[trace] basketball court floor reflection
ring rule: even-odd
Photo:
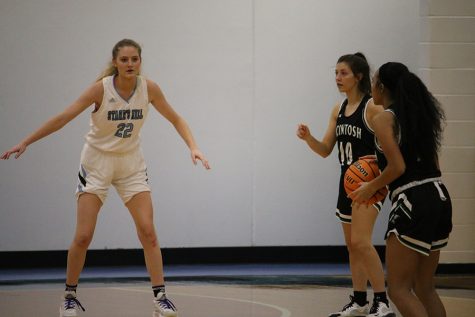
[[[351,292],[350,284],[351,280],[346,264],[298,264],[286,265],[260,264],[258,265],[208,265],[170,266],[165,268],[165,274],[168,278],[167,293],[179,309],[179,317],[324,317],[345,305]],[[113,267],[91,268],[86,267],[82,275],[78,296],[86,311],[78,314],[83,317],[152,317],[152,293],[145,267]],[[37,270],[0,270],[0,317],[52,317],[59,316],[60,299],[63,293],[64,269],[41,269]],[[447,310],[447,316],[462,317],[474,316],[475,308],[475,276],[471,274],[451,274],[436,277],[436,285]],[[369,290],[369,300],[373,293]]]

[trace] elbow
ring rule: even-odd
[[[55,132],[56,131],[64,127],[69,121],[66,117],[60,115],[54,118],[53,119],[50,123]]]
[[[58,118],[55,123],[56,130],[58,130],[62,128],[66,125],[68,121],[63,118]]]
[[[170,123],[178,130],[180,127],[181,126],[183,125],[184,121],[182,117],[178,116],[175,117],[171,119],[170,118]]]
[[[309,146],[311,150],[323,158],[324,158],[328,157],[331,153],[331,150],[327,145],[316,140],[313,137],[308,140],[305,141],[307,141],[307,145]]]
[[[327,145],[324,145],[323,149],[319,153],[322,158],[327,158],[332,152],[333,148],[331,148]]]
[[[406,166],[403,162],[403,164],[399,164],[396,166],[395,171],[398,176],[398,177],[404,174],[406,170]]]
[[[330,152],[325,149],[319,148],[313,145],[309,144],[310,149],[321,157],[324,158],[328,157],[330,154]]]

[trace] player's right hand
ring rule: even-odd
[[[16,145],[9,150],[3,153],[0,158],[1,159],[5,160],[10,158],[10,156],[14,153],[16,153],[15,158],[16,159],[20,157],[26,150],[26,145],[22,143],[21,143],[17,145]]]
[[[308,126],[304,124],[299,124],[297,130],[296,134],[300,139],[305,140],[311,135]]]

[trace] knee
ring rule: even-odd
[[[91,233],[81,233],[76,235],[73,241],[73,242],[77,247],[82,248],[88,248],[92,240],[93,234]]]
[[[435,287],[433,284],[433,283],[428,284],[426,283],[422,283],[418,281],[416,281],[414,287],[414,292],[418,298],[422,298],[421,299],[435,292]]]
[[[406,287],[402,285],[394,285],[394,283],[389,283],[388,281],[387,291],[388,297],[397,305],[402,302],[404,302],[404,298],[412,294],[412,290],[410,287]]]
[[[359,239],[352,239],[352,240],[349,246],[348,245],[349,252],[353,253],[354,254],[365,254],[371,251],[372,245],[370,242]]]
[[[154,247],[158,245],[158,241],[157,236],[155,232],[155,230],[153,226],[143,226],[145,227],[138,228],[138,235],[141,242],[144,246],[146,246],[145,245]]]

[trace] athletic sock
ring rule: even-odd
[[[65,292],[72,292],[76,293],[77,288],[77,284],[75,285],[68,285],[66,282],[65,287]]]
[[[162,293],[165,294],[165,285],[159,285],[155,286],[152,286],[153,294],[154,292],[154,297],[157,297],[158,293]]]
[[[367,292],[365,291],[354,291],[354,300],[359,306],[363,306],[367,304]]]
[[[386,292],[375,292],[374,295],[374,301],[384,302],[385,304],[389,305],[389,303],[387,297]]]

